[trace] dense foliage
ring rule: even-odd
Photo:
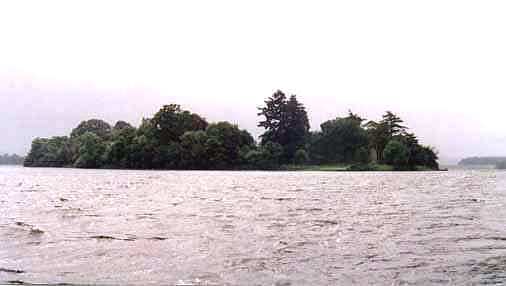
[[[16,154],[0,154],[0,165],[22,165],[24,160],[24,158]]]
[[[430,147],[420,145],[415,135],[408,132],[401,119],[390,111],[386,112],[379,122],[371,121],[364,124],[365,120],[350,111],[346,117],[340,117],[321,123],[321,130],[311,132],[306,109],[294,94],[288,97],[281,91],[277,91],[265,101],[258,114],[262,119],[258,125],[266,130],[260,137],[260,144],[256,143],[250,133],[229,122],[209,123],[199,115],[183,109],[177,104],[164,105],[152,118],[144,118],[138,128],[121,120],[112,126],[101,119],[92,119],[81,122],[68,136],[34,139],[29,153],[24,162],[25,166],[38,167],[118,168],[139,169],[218,169],[222,170],[231,169],[277,170],[289,165],[352,164],[351,170],[374,170],[377,164],[387,164],[398,170],[414,170],[418,167],[429,169],[438,169],[436,152]]]
[[[264,120],[260,122],[258,126],[266,129],[265,133],[261,135],[261,144],[262,146],[269,142],[277,143],[283,147],[281,159],[281,163],[293,163],[297,150],[306,148],[306,144],[309,134],[309,120],[305,108],[297,99],[295,95],[291,95],[288,99],[283,92],[279,90],[265,102],[265,107],[259,108],[258,116],[263,116]]]
[[[314,161],[318,163],[341,163],[368,162],[369,158],[368,139],[367,131],[362,126],[362,119],[350,112],[348,117],[335,119],[327,121],[321,124],[321,132],[313,132],[310,149]]]

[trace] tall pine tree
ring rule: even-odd
[[[304,105],[298,101],[296,95],[293,95],[288,99],[282,91],[278,90],[265,103],[265,107],[259,108],[260,111],[258,115],[264,117],[264,120],[259,123],[259,127],[263,127],[267,130],[261,135],[262,143],[272,142],[280,144],[284,148],[283,163],[292,163],[295,152],[299,149],[305,149],[305,144],[309,134],[309,120]]]

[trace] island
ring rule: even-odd
[[[506,157],[493,156],[485,157],[487,156],[483,157],[475,156],[477,157],[471,157],[465,158],[460,161],[459,161],[458,165],[462,166],[479,167],[486,167],[491,168],[496,167],[494,168],[502,170],[506,169]]]
[[[112,126],[101,119],[91,119],[83,121],[66,136],[57,136],[49,138],[35,138],[24,162],[25,167],[61,167],[176,170],[292,170],[317,171],[418,171],[439,169],[437,153],[433,147],[422,145],[414,134],[409,132],[402,119],[390,111],[386,112],[379,121],[367,120],[350,111],[346,116],[334,118],[322,123],[319,131],[311,131],[307,111],[296,95],[288,96],[278,89],[257,111],[261,119],[257,125],[265,130],[257,143],[251,133],[227,121],[210,123],[201,115],[182,109],[180,105],[174,104],[165,105],[151,117],[142,119],[140,126],[135,127],[124,121],[119,121]]]

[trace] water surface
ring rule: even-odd
[[[239,285],[404,285],[453,284],[468,285],[506,283],[506,173],[491,170],[412,173],[242,172],[179,172],[55,169],[0,167],[0,282],[92,284]]]

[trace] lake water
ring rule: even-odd
[[[404,285],[449,284],[469,285],[499,283],[506,283],[506,173],[491,170],[412,173],[243,172],[186,172],[53,169],[30,169],[18,167],[0,167],[0,282],[51,283],[203,285]]]

